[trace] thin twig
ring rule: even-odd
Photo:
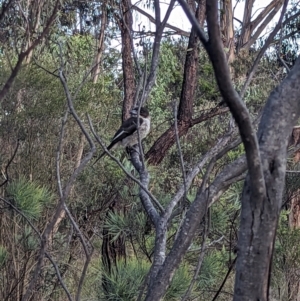
[[[235,264],[237,257],[233,260],[233,261],[228,269],[227,273],[223,281],[215,295],[213,299],[211,300],[214,301],[215,301],[221,292],[221,291],[225,284],[227,279],[229,276]]]
[[[277,52],[277,57],[281,62],[286,69],[288,73],[289,71],[290,73],[290,69],[286,63],[281,57],[281,50],[282,46],[283,32],[282,28],[283,26],[283,22],[280,22],[281,27],[280,30],[280,34],[279,45],[278,43],[276,54]]]
[[[183,197],[185,201],[186,199],[187,194],[187,190],[186,171],[185,170],[183,156],[180,143],[179,135],[178,130],[178,126],[177,121],[178,123],[177,116],[177,105],[175,101],[174,102],[173,104],[174,108],[174,125],[176,141],[178,153],[180,161],[181,170],[183,179],[184,191]]]
[[[200,272],[204,257],[206,249],[206,242],[209,231],[209,227],[207,219],[208,219],[207,209],[206,207],[206,212],[204,229],[202,237],[201,251],[199,257],[196,269],[192,280],[186,292],[181,301],[186,301],[190,294],[197,279]]]
[[[60,168],[62,148],[63,141],[67,119],[69,114],[69,110],[67,109],[63,118],[61,127],[59,140],[57,148],[56,157],[56,174],[58,186],[59,196],[60,194],[60,199],[63,199],[63,191],[60,173]]]
[[[18,139],[14,152],[12,156],[5,167],[5,172],[4,177],[5,175],[5,180],[2,184],[1,182],[0,188],[1,187],[6,184],[9,180],[8,169],[9,167],[16,155],[19,147],[19,141]]]
[[[96,149],[95,145],[91,137],[85,128],[82,122],[78,116],[74,108],[71,95],[68,88],[63,72],[63,67],[64,65],[61,46],[60,49],[60,61],[61,63],[59,73],[60,79],[64,89],[67,99],[68,106],[70,111],[82,132],[85,136],[89,143],[90,149],[85,156],[81,161],[79,165],[73,172],[70,176],[63,190],[60,182],[59,184],[60,196],[61,196],[57,206],[54,214],[51,220],[46,227],[42,236],[41,245],[36,265],[31,279],[25,294],[23,296],[22,301],[27,301],[31,294],[41,271],[43,262],[46,252],[50,234],[54,227],[63,210],[65,210],[65,202],[68,197],[76,179],[91,159]],[[63,136],[62,134],[59,143],[61,146],[62,142]],[[86,246],[83,244],[84,248]],[[60,157],[56,157],[59,159],[58,162]]]
[[[34,64],[39,68],[41,69],[47,73],[57,78],[59,78],[59,77],[56,72],[58,71],[57,69],[52,72],[45,68],[37,62],[37,60],[33,57]]]

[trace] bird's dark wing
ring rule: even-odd
[[[111,143],[108,147],[109,150],[114,144],[115,144],[127,137],[133,134],[137,129],[137,118],[135,117],[130,117],[130,118],[123,122],[123,123],[119,130],[115,134]],[[140,125],[142,124],[143,120],[144,119],[140,118]]]
[[[112,141],[108,147],[106,148],[109,150],[117,143],[127,137],[133,134],[137,129],[137,117],[130,117],[130,118],[123,122],[122,126],[119,129],[114,136]],[[107,153],[105,152],[103,152],[96,160],[93,164],[93,165]],[[140,126],[143,122],[143,120],[141,117],[140,120]]]

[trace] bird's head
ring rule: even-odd
[[[144,118],[148,118],[149,116],[149,112],[147,108],[143,107],[141,107],[140,112],[140,116]],[[136,117],[138,113],[138,107],[136,107],[130,112],[132,115],[132,116]]]

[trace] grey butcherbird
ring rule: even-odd
[[[123,148],[131,147],[134,145],[138,144],[138,133],[137,128],[139,127],[139,131],[140,139],[145,138],[148,134],[150,130],[150,117],[148,109],[142,106],[140,110],[139,121],[139,126],[138,123],[137,115],[138,113],[138,107],[135,107],[131,112],[132,116],[123,122],[121,126],[115,134],[110,144],[107,148],[107,150],[112,150],[120,146],[125,147]],[[107,152],[103,152],[96,160],[93,165],[104,156]]]

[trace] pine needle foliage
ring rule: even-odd
[[[54,196],[49,192],[47,188],[40,186],[33,182],[28,181],[23,178],[21,178],[12,182],[7,186],[7,192],[19,210],[21,210],[27,218],[32,219],[38,219],[41,215],[44,205],[50,203]]]
[[[117,266],[112,269],[111,273],[106,273],[104,272],[107,283],[108,291],[105,296],[105,300],[112,301],[131,301],[136,300],[137,295],[147,273],[150,266],[148,262],[144,261],[130,260],[125,261],[121,260],[122,261],[118,261]],[[99,300],[104,300],[103,298]]]
[[[132,301],[136,299],[143,284],[150,267],[150,263],[145,260],[128,259],[130,260],[119,260],[116,267],[114,267],[110,273],[102,272],[107,282],[107,290],[105,297],[101,295],[99,300],[120,301]],[[168,301],[173,301],[180,300],[186,291],[191,281],[191,274],[187,265],[183,265],[177,270],[170,286],[163,300]]]

